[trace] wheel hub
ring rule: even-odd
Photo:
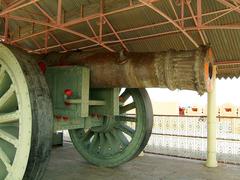
[[[107,132],[112,130],[117,123],[117,122],[114,116],[101,116],[99,119],[103,121],[103,125],[98,127],[94,127],[90,129],[94,132],[99,132],[97,133],[103,132]]]

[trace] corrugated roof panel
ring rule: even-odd
[[[124,8],[129,6],[129,2],[131,1],[127,0],[105,0],[105,5],[104,10],[107,14],[107,12],[111,12],[115,10],[118,10],[120,8]]]
[[[185,49],[183,42],[185,39],[184,37],[177,35],[166,35],[168,36],[158,37],[150,39],[135,41],[129,42],[131,43],[126,43],[129,48],[130,51],[143,52],[149,51],[150,52],[154,52],[165,51],[171,49],[176,49],[178,50]],[[190,46],[188,45],[190,44],[186,43],[187,48]]]
[[[81,39],[81,38],[75,35],[65,32],[61,30],[55,30],[57,31],[53,31],[52,34],[54,34],[59,41],[63,43],[66,43],[80,39]]]
[[[207,16],[204,16],[203,19],[203,24],[206,23],[207,23],[207,25],[220,25],[235,24],[240,23],[240,13],[232,12],[233,13],[226,14],[217,19],[213,21],[210,20],[212,20],[218,16],[222,14],[223,13],[218,13]],[[210,23],[208,23],[206,22],[210,21]]]
[[[83,22],[85,23],[78,24],[80,25],[75,25],[68,28],[79,33],[83,34],[87,36],[93,36],[93,32],[92,34],[91,30],[87,24],[88,23]],[[74,36],[77,37],[79,36]]]
[[[217,68],[217,77],[221,79],[222,78],[226,79],[229,78],[235,78],[233,77],[239,78],[240,76],[240,64],[235,64],[233,65],[218,65]]]
[[[108,16],[108,18],[116,29],[121,31],[122,30],[128,29],[130,28],[134,28],[150,24],[158,23],[160,22],[167,21],[163,17],[153,11],[149,8],[145,7],[141,7],[128,11],[126,11],[121,13],[115,14]]]
[[[156,28],[141,29],[130,32],[120,33],[119,34],[123,40],[124,39],[139,37],[140,38],[144,36],[151,36],[149,35],[164,33],[168,31],[175,31],[176,29],[175,27],[170,24],[166,24],[166,25]]]
[[[52,1],[46,0],[41,0],[37,3],[43,8],[44,8],[44,9],[51,17],[55,18],[57,15],[57,7],[56,9],[58,2],[58,0],[50,0]],[[32,8],[30,7],[34,8],[34,6],[29,6],[26,8]],[[65,6],[64,7],[65,9]]]
[[[202,3],[202,12],[205,13],[211,12],[227,8],[222,4],[220,3],[215,0],[203,0]],[[198,1],[195,0],[191,1],[193,8],[195,7],[197,7],[196,6],[197,2]],[[195,8],[195,12],[196,12],[196,8]]]
[[[211,43],[212,49],[213,47],[213,52],[215,56],[216,60],[220,61],[227,60],[238,60],[240,56],[240,50],[239,52],[240,42],[240,31],[238,30],[218,30],[210,31],[212,30],[207,30],[205,31],[208,38]]]
[[[66,45],[65,47],[68,49],[79,49],[76,47],[81,47],[85,46],[83,47],[88,46],[94,45],[96,44],[89,41],[83,41],[78,43],[77,43],[73,45],[73,44]]]

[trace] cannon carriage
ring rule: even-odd
[[[146,145],[150,136],[153,122],[153,115],[151,101],[144,87],[167,87],[171,89],[186,89],[195,90],[201,93],[207,91],[211,84],[212,63],[211,49],[204,47],[190,51],[174,51],[154,53],[125,53],[123,58],[123,53],[92,53],[82,56],[82,52],[72,52],[68,55],[64,54],[51,53],[46,56],[34,56],[14,47],[0,44],[0,134],[0,179],[41,179],[50,156],[53,131],[68,130],[73,144],[80,154],[89,162],[98,166],[109,167],[114,167],[133,159],[141,153]],[[124,62],[118,60],[124,58]],[[190,74],[182,77],[182,74]]]

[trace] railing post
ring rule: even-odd
[[[213,82],[212,87],[210,92],[208,92],[208,103],[207,122],[208,127],[207,134],[207,159],[206,166],[209,167],[217,167],[217,161],[216,154],[217,156],[216,149],[216,130],[217,126],[216,111],[216,67],[213,67],[213,74],[212,79],[213,77]]]

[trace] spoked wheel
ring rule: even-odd
[[[37,67],[28,56],[21,51],[16,49],[10,49],[0,43],[0,180],[19,180],[24,179],[33,180],[31,179],[37,180],[41,178],[47,162],[51,148],[52,126],[52,110],[48,89],[43,76],[39,71]]]
[[[120,102],[120,115],[113,117],[105,117],[103,126],[87,129],[70,130],[70,134],[72,141],[74,145],[78,151],[85,159],[91,163],[99,166],[108,167],[112,167],[117,166],[121,164],[130,160],[138,155],[143,150],[147,143],[151,134],[152,127],[153,121],[153,115],[151,102],[147,93],[145,89],[127,89],[119,96]]]

